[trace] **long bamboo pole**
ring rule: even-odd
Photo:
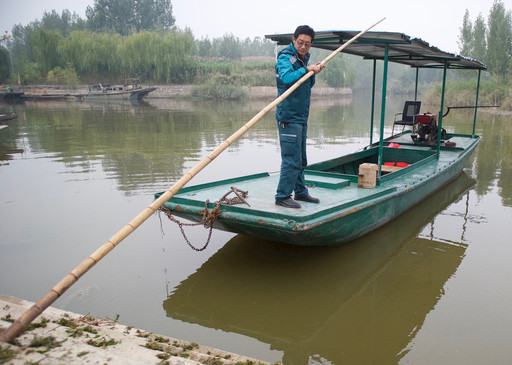
[[[234,142],[251,128],[264,116],[287,97],[303,83],[313,75],[315,71],[309,71],[284,93],[268,105],[237,131],[222,143],[210,154],[189,171],[172,186],[108,240],[86,259],[76,267],[67,275],[43,297],[0,334],[0,341],[6,342],[10,342],[17,336],[37,317],[81,277],[153,214],[167,201],[176,194],[179,190]],[[386,18],[382,18],[381,20],[359,33],[330,54],[330,55],[320,62],[325,65],[327,62],[358,38],[383,21]]]

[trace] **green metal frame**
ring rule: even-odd
[[[384,61],[383,78],[382,95],[381,116],[380,131],[379,146],[378,169],[378,174],[379,180],[381,176],[382,156],[384,133],[385,111],[386,106],[387,84],[388,62],[389,44],[385,44],[385,49]]]
[[[475,138],[476,123],[481,71],[487,69],[486,65],[474,59],[442,51],[432,46],[420,39],[412,38],[402,33],[386,32],[371,32],[365,34],[344,49],[344,53],[356,55],[373,61],[373,71],[370,125],[370,145],[373,145],[373,135],[375,112],[376,60],[384,61],[382,92],[378,168],[378,178],[381,178],[382,154],[383,148],[388,70],[388,63],[393,62],[410,66],[416,68],[414,98],[415,102],[418,97],[419,68],[434,69],[443,69],[443,80],[441,100],[441,108],[438,119],[437,157],[439,159],[446,86],[447,69],[469,69],[478,70],[478,79],[476,97],[475,114],[473,124],[473,138]],[[316,32],[314,47],[333,51],[337,49],[339,45],[354,37],[357,33],[353,31],[337,30],[339,31],[330,31]],[[264,37],[271,39],[281,45],[289,44],[294,34],[284,34],[268,35]]]
[[[417,101],[418,84],[419,74],[419,68],[416,68],[415,85],[415,89],[414,100]]]
[[[376,77],[376,64],[377,60],[375,58],[373,61],[373,72],[372,87],[372,91],[371,112],[370,133],[370,146],[373,142],[373,129],[374,117],[375,101],[375,97]]]
[[[472,138],[475,138],[476,121],[478,109],[479,93],[480,84],[481,74],[481,70],[478,70],[478,74],[477,87],[476,96],[475,107],[474,118],[472,134]]]
[[[383,73],[382,98],[379,146],[378,171],[378,178],[380,179],[382,175],[381,171],[382,161],[382,156],[384,136],[383,137],[384,129],[386,102],[388,67],[389,59],[388,55],[389,51],[389,44],[386,43],[383,61],[384,62]],[[449,61],[445,61],[443,65],[443,75],[441,99],[441,104],[438,121],[438,131],[436,153],[436,158],[439,158],[441,146],[441,139],[443,120],[443,114],[445,99],[447,70],[451,67]],[[373,145],[373,127],[374,115],[375,97],[376,75],[376,63],[377,59],[375,58],[373,61],[372,91],[370,134],[370,145]],[[478,75],[476,93],[475,110],[473,124],[472,138],[475,138],[476,122],[478,107],[479,94],[481,75],[481,69],[478,69]],[[414,100],[417,100],[419,73],[419,67],[416,67]],[[440,68],[428,66],[422,68]]]
[[[437,156],[439,157],[441,139],[442,129],[443,116],[444,104],[445,97],[446,83],[446,78],[448,66],[448,62],[445,62],[444,65],[442,88],[441,100],[441,104],[438,121],[438,126],[437,147]]]

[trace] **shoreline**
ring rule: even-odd
[[[87,85],[81,85],[75,89],[68,89],[55,85],[28,85],[14,91],[15,92],[23,92],[24,94],[20,99],[37,99],[42,100],[49,99],[74,99],[84,97],[88,97],[88,89]],[[153,87],[157,89],[148,94],[144,99],[169,98],[192,98],[192,90],[197,85],[147,85],[146,87]],[[351,88],[313,87],[312,90],[312,98],[349,97],[353,96]],[[243,88],[246,90],[248,99],[260,99],[277,98],[277,89],[273,86],[255,86]]]
[[[163,98],[186,97],[192,97],[192,90],[195,85],[152,85],[151,87],[156,87],[156,90],[147,95],[147,99],[154,98]],[[324,97],[341,96],[348,97],[352,95],[352,89],[348,88],[315,87],[312,87],[312,97]],[[273,86],[255,86],[246,88],[248,97],[249,99],[268,98],[277,98],[277,89]]]
[[[0,359],[7,359],[6,364],[23,364],[30,363],[55,364],[83,363],[116,365],[145,364],[174,364],[178,365],[223,364],[270,365],[270,363],[241,355],[149,332],[120,324],[116,320],[106,319],[98,319],[88,314],[82,315],[49,306],[31,325],[27,330],[16,338],[12,344],[0,342]],[[14,319],[18,318],[35,303],[2,294],[0,294],[0,331],[6,329]]]

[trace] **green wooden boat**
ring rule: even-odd
[[[236,235],[206,261],[202,266],[179,284],[162,304],[168,317],[184,322],[226,332],[239,334],[256,339],[283,353],[283,364],[307,364],[309,355],[318,354],[332,363],[360,364],[369,362],[362,344],[370,338],[386,338],[385,345],[372,349],[375,358],[386,359],[395,358],[422,326],[428,313],[437,305],[445,283],[458,268],[466,252],[466,242],[448,240],[444,237],[421,235],[423,227],[431,227],[439,223],[434,218],[449,205],[462,198],[475,182],[463,172],[452,182],[438,191],[436,200],[427,200],[407,211],[415,220],[402,215],[383,227],[357,240],[357,244],[346,245],[339,250],[331,251],[273,245],[266,241],[243,235]],[[377,303],[366,297],[379,298],[378,311],[367,307]],[[327,338],[334,338],[343,345],[344,351],[331,343]],[[362,315],[365,309],[373,316]],[[467,217],[462,216],[460,222],[464,222]],[[417,255],[403,254],[412,251]],[[457,230],[465,227],[451,227]]]
[[[312,195],[321,199],[319,204],[301,202],[301,209],[291,209],[274,205],[274,193],[280,174],[263,173],[187,187],[182,189],[163,205],[174,215],[196,221],[202,221],[205,210],[212,211],[227,192],[248,192],[242,203],[234,205],[225,200],[218,208],[222,211],[212,224],[214,228],[296,245],[319,246],[337,245],[354,239],[382,226],[415,205],[434,194],[442,187],[459,175],[479,143],[480,137],[474,134],[478,107],[478,93],[481,71],[486,69],[485,65],[476,60],[442,51],[419,39],[412,39],[404,34],[385,32],[368,32],[342,51],[374,61],[373,91],[375,88],[375,67],[377,60],[384,61],[380,126],[380,137],[378,142],[369,141],[369,145],[363,150],[308,166],[305,178]],[[416,115],[411,129],[387,138],[383,137],[388,62],[397,62],[416,68],[416,87],[417,91],[418,70],[422,68],[438,68],[443,70],[443,84],[440,110],[436,120],[432,120],[427,124],[420,124]],[[446,75],[448,69],[470,69],[478,71],[475,110],[472,135],[453,134],[447,133],[442,129]],[[317,32],[314,46],[325,49],[334,50],[358,33],[342,31]],[[291,43],[292,33],[266,36],[282,45]],[[369,111],[370,130],[373,130],[375,90]],[[361,175],[363,168],[370,168],[370,174]],[[432,128],[423,134],[419,133],[420,129],[427,127]],[[401,162],[401,167],[388,165]]]

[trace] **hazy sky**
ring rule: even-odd
[[[211,39],[231,33],[240,38],[263,36],[268,34],[293,32],[297,25],[308,24],[318,31],[325,30],[363,30],[384,17],[387,19],[372,30],[401,32],[413,37],[420,38],[445,51],[458,53],[457,42],[465,10],[469,10],[473,22],[480,12],[486,20],[494,0],[431,0],[427,1],[409,0],[368,0],[352,1],[330,0],[317,1],[289,0],[171,0],[177,27],[183,28],[190,27],[197,38],[206,37]],[[68,9],[77,13],[84,18],[87,5],[94,5],[94,0],[0,0],[0,30],[11,30],[13,25],[19,23],[26,25],[31,21],[41,18],[44,11]],[[512,0],[503,0],[506,10],[512,10]]]

